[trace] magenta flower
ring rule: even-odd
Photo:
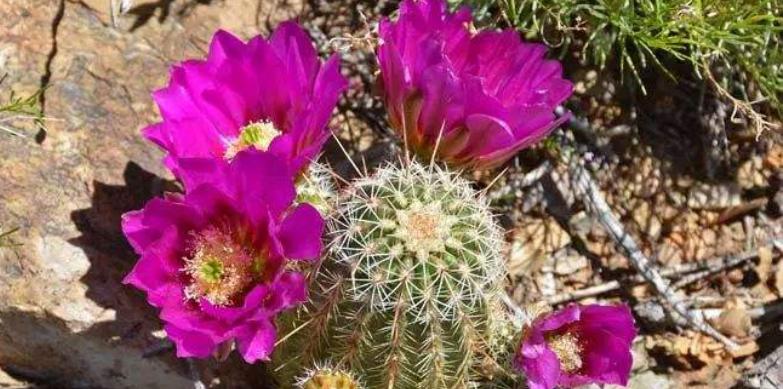
[[[632,365],[631,344],[636,334],[633,317],[627,305],[608,306],[571,304],[564,309],[538,317],[525,332],[519,349],[514,359],[514,368],[525,373],[530,389],[550,389],[558,386],[571,387],[593,383],[626,385]]]
[[[381,43],[377,53],[381,74],[380,81],[391,124],[401,135],[410,149],[428,159],[437,148],[437,156],[448,164],[471,168],[491,168],[501,165],[519,151],[544,137],[567,118],[556,119],[552,110],[572,93],[572,84],[561,77],[561,66],[557,61],[545,60],[546,46],[522,42],[518,33],[512,30],[471,33],[468,25],[471,21],[471,12],[465,7],[455,13],[448,13],[445,0],[403,0],[396,24],[384,19],[380,25]]]
[[[183,195],[175,194],[149,201],[143,209],[125,214],[122,221],[123,231],[140,258],[124,282],[146,292],[148,302],[159,309],[166,333],[175,344],[179,357],[207,357],[233,342],[248,363],[268,358],[276,341],[274,318],[280,311],[305,301],[307,292],[304,277],[299,273],[285,271],[286,259],[315,260],[320,256],[323,219],[311,205],[303,204],[291,209],[295,194],[292,177],[285,163],[271,153],[245,149],[238,153],[230,163],[214,159],[183,159],[179,161],[189,191]]]
[[[308,36],[295,22],[285,22],[276,29],[268,41],[259,35],[245,43],[227,32],[219,31],[213,36],[207,60],[190,60],[172,68],[169,86],[156,92],[153,96],[161,112],[162,121],[145,129],[144,135],[168,152],[164,163],[177,177],[181,178],[180,158],[211,157],[229,160],[244,148],[252,147],[278,155],[290,164],[295,174],[316,157],[329,135],[328,122],[339,96],[346,87],[346,81],[340,74],[338,55],[334,55],[323,65],[320,60]]]

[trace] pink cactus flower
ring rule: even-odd
[[[526,375],[528,384],[531,389],[550,389],[558,386],[571,387],[594,383],[627,385],[632,365],[631,344],[637,333],[630,309],[625,305],[608,306],[572,304],[563,309],[538,317],[525,332],[518,351],[514,359],[514,367]]]
[[[520,150],[541,139],[568,118],[555,118],[554,108],[572,94],[572,84],[561,76],[561,65],[557,61],[544,59],[547,50],[544,45],[522,42],[517,31],[482,31],[474,34],[470,31],[471,11],[464,7],[455,13],[449,13],[445,0],[403,0],[397,21],[383,20],[380,25],[380,44],[377,55],[381,72],[380,81],[391,124],[413,152],[428,160],[437,149],[437,157],[453,166],[481,169],[496,167],[503,164]]]
[[[145,129],[144,135],[168,152],[163,162],[180,179],[182,172],[178,162],[180,158],[209,157],[230,160],[240,151],[250,147],[274,153],[288,162],[292,168],[292,172],[297,173],[316,157],[330,134],[327,124],[340,95],[346,88],[346,81],[340,74],[338,55],[333,55],[327,62],[322,64],[308,35],[295,22],[284,22],[276,29],[268,41],[259,35],[245,43],[227,32],[219,30],[213,37],[206,60],[191,60],[172,67],[169,85],[153,94],[163,120]]]
[[[148,302],[159,309],[166,333],[175,344],[177,356],[203,358],[234,344],[248,363],[268,358],[274,346],[276,334],[274,321],[277,314],[304,301],[307,293],[303,274],[284,270],[287,260],[317,260],[321,252],[321,236],[324,223],[318,212],[307,203],[292,208],[295,192],[293,179],[285,163],[271,153],[250,149],[239,152],[229,163],[215,159],[182,159],[179,165],[189,191],[183,195],[172,194],[149,201],[143,209],[125,214],[122,220],[123,232],[140,258],[124,281],[146,293]]]

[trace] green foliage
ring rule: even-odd
[[[783,4],[778,0],[493,0],[468,0],[480,13],[490,9],[501,14],[505,22],[525,32],[530,37],[537,37],[553,47],[561,47],[564,53],[572,49],[580,49],[583,62],[603,68],[609,64],[617,64],[623,74],[630,73],[644,91],[640,70],[652,65],[667,73],[666,60],[670,58],[687,62],[722,94],[736,104],[744,104],[743,113],[753,115],[744,111],[761,99],[766,100],[779,113],[783,112]],[[719,78],[711,76],[717,67],[723,69]]]
[[[13,135],[24,136],[6,124],[16,121],[32,120],[38,129],[45,129],[43,112],[40,106],[40,99],[44,89],[40,89],[34,93],[26,97],[18,96],[12,89],[6,102],[0,102],[0,130],[4,131]],[[0,79],[0,86],[5,80],[7,75],[3,75]]]
[[[275,353],[282,386],[286,387],[306,367],[321,364],[360,373],[362,382],[369,388],[439,388],[466,387],[497,367],[492,356],[505,349],[509,337],[513,334],[500,300],[500,285],[505,274],[501,253],[502,233],[494,221],[485,201],[466,180],[439,168],[412,163],[406,167],[386,166],[373,176],[360,179],[343,195],[332,226],[333,245],[330,256],[315,275],[309,302],[290,323],[282,325],[282,333],[292,334]]]

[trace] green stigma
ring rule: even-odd
[[[263,279],[264,260],[262,255],[251,248],[236,240],[231,233],[212,228],[193,235],[192,250],[184,259],[182,271],[191,278],[183,290],[186,300],[197,300],[203,298],[217,306],[228,306],[241,301],[245,292],[251,288],[253,284]]]
[[[199,275],[202,280],[211,283],[216,283],[220,281],[224,273],[224,267],[220,260],[216,259],[212,259],[204,262],[201,266],[199,270]]]
[[[266,151],[271,143],[280,133],[274,126],[271,121],[260,121],[251,123],[242,128],[238,137],[231,143],[227,147],[224,157],[229,160],[241,151],[249,147],[253,147],[261,151]]]

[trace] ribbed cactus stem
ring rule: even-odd
[[[340,198],[340,204],[331,223],[333,243],[329,257],[313,277],[310,302],[287,327],[298,332],[282,346],[277,356],[280,363],[294,368],[329,359],[337,367],[360,373],[368,388],[437,388],[466,387],[478,381],[497,345],[495,330],[507,324],[507,316],[499,301],[500,285],[505,274],[501,254],[503,239],[484,198],[465,180],[436,166],[427,167],[414,162],[401,167],[392,165],[381,168],[372,176],[359,179]]]

